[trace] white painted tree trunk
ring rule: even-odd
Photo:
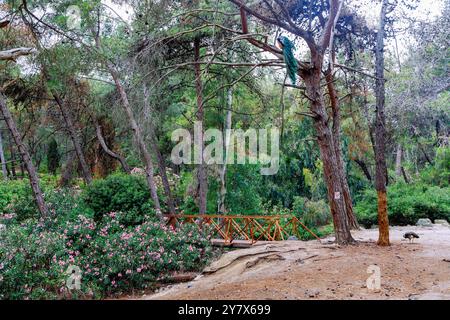
[[[396,158],[396,168],[395,170],[397,178],[402,176],[402,148],[401,144],[399,144],[397,145]]]
[[[226,183],[226,177],[227,165],[229,154],[229,148],[231,137],[232,118],[233,96],[233,89],[234,88],[230,87],[227,92],[227,110],[224,128],[225,130],[224,136],[224,140],[225,154],[224,163],[221,169],[220,176],[220,190],[218,204],[218,211],[220,215],[226,212],[225,201],[225,197],[227,192]]]

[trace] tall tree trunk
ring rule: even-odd
[[[77,156],[83,173],[83,177],[86,183],[88,184],[92,183],[92,176],[90,168],[87,163],[79,138],[77,131],[73,123],[72,115],[71,115],[64,102],[56,92],[51,92],[60,110],[66,125],[69,135],[74,147]],[[43,73],[46,73],[45,69]]]
[[[379,234],[378,245],[382,246],[386,246],[390,245],[389,234],[389,225],[387,203],[387,183],[386,174],[387,170],[386,159],[386,148],[385,109],[385,91],[384,68],[384,43],[385,29],[388,1],[383,0],[380,17],[375,56],[376,60],[376,86],[375,90],[376,98],[376,112],[375,135],[375,160],[376,164],[375,185],[378,197],[378,214]]]
[[[102,133],[102,129],[97,119],[94,119],[94,123],[96,128],[96,134],[100,144],[104,152],[114,159],[115,159],[121,163],[122,169],[123,169],[125,173],[130,174],[131,170],[124,157],[119,154],[112,151],[107,145],[104,138]]]
[[[152,149],[156,155],[156,158],[164,191],[167,198],[167,203],[169,210],[171,214],[176,214],[174,200],[171,190],[169,181],[167,176],[167,172],[164,160],[157,142],[156,132],[155,128],[153,124],[153,120],[150,116],[150,103],[148,94],[148,88],[144,84],[144,99],[145,109],[148,110],[148,121],[150,136],[150,141]]]
[[[76,163],[75,163],[77,158],[76,155],[72,154],[75,152],[70,152],[67,157],[67,160],[61,171],[61,178],[59,182],[59,185],[63,187],[68,187],[71,185],[71,181],[73,177],[73,173],[75,169]]]
[[[227,104],[226,116],[224,126],[224,143],[225,155],[224,162],[221,169],[220,174],[220,186],[218,202],[218,213],[222,214],[226,212],[225,199],[227,191],[226,184],[226,177],[227,165],[229,154],[229,146],[231,138],[232,117],[233,97],[233,89],[231,86],[227,91],[227,101],[226,106]]]
[[[8,128],[16,144],[21,156],[22,160],[25,164],[27,170],[32,191],[38,208],[42,216],[45,217],[48,215],[48,209],[45,202],[42,192],[39,185],[39,179],[35,168],[25,145],[22,140],[21,136],[17,128],[13,118],[7,106],[4,96],[0,92],[0,110],[6,122]]]
[[[350,228],[345,202],[343,195],[344,193],[338,168],[339,164],[336,155],[333,136],[331,130],[328,125],[329,121],[328,115],[325,108],[324,98],[321,89],[321,70],[317,67],[307,73],[302,71],[302,77],[305,82],[307,95],[310,100],[310,109],[314,116],[314,123],[323,165],[325,182],[327,187],[327,193],[333,220],[337,244],[346,244],[353,243],[354,240],[350,232]]]
[[[4,180],[8,180],[8,176],[6,164],[6,159],[4,154],[3,143],[2,134],[2,130],[0,127],[0,160],[2,172],[3,178]]]
[[[401,177],[402,175],[402,145],[399,143],[397,146],[396,156],[396,160],[395,171],[397,177]]]
[[[197,109],[197,121],[201,124],[200,132],[198,132],[197,141],[196,139],[195,144],[199,157],[198,175],[199,191],[199,214],[206,214],[207,204],[207,179],[206,164],[204,163],[203,152],[204,148],[203,139],[204,110],[203,101],[203,86],[201,77],[200,54],[200,38],[197,37],[194,41],[194,61],[196,62],[195,67],[195,78],[198,111]]]
[[[347,216],[351,229],[359,229],[359,226],[353,210],[353,206],[352,201],[350,190],[348,183],[340,140],[341,140],[340,107],[337,93],[334,84],[334,79],[333,72],[330,68],[326,75],[326,81],[332,109],[333,119],[332,130],[334,142],[334,146],[336,155],[336,159],[338,163],[338,168],[339,174],[341,181]]]

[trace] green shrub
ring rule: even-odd
[[[434,166],[428,166],[420,172],[420,177],[421,181],[427,184],[434,185],[442,187],[449,187],[450,183],[450,148],[446,147],[442,147],[437,149],[436,153],[435,162]]]
[[[28,179],[22,179],[18,180],[1,181],[0,185],[0,214],[13,214],[18,221],[23,221],[30,218],[35,218],[39,216],[38,211],[32,192],[29,181]],[[40,185],[46,199],[48,193],[52,192],[56,185],[56,178],[49,175],[40,175]]]
[[[121,213],[109,213],[99,222],[81,215],[72,221],[52,221],[52,226],[32,220],[22,224],[9,226],[0,236],[0,299],[46,299],[92,297],[97,298],[112,294],[128,292],[134,289],[144,289],[152,287],[156,280],[175,271],[198,271],[207,263],[211,253],[210,241],[202,236],[195,225],[187,225],[176,231],[146,219],[141,225],[126,227],[120,222],[123,218]],[[81,270],[81,290],[68,291],[66,287],[68,266],[78,266]]]
[[[330,222],[331,216],[329,206],[324,200],[313,201],[306,198],[300,197],[294,197],[293,211],[300,220],[306,225],[310,227],[314,227],[323,226]]]
[[[27,217],[35,214],[35,209],[36,209],[32,195],[30,186],[28,180],[9,180],[11,181],[2,182],[0,185],[0,213],[16,213],[16,209],[21,209],[20,215]]]
[[[388,187],[388,212],[391,225],[413,225],[421,218],[428,218],[432,220],[439,219],[446,219],[450,221],[450,188],[442,188],[435,186],[430,186],[422,183],[412,184],[406,184],[400,182]],[[368,189],[364,193],[361,201],[355,206],[355,211],[359,222],[364,226],[369,227],[373,224],[377,224],[377,196],[376,191],[372,189]]]
[[[98,221],[102,219],[103,215],[110,212],[119,211],[128,213],[123,218],[123,222],[127,225],[132,225],[141,223],[146,215],[153,214],[154,212],[152,203],[146,181],[143,176],[120,174],[115,174],[101,180],[96,180],[90,185],[86,187],[82,194],[82,199],[85,206],[89,209],[93,211],[95,220]]]
[[[199,209],[198,206],[195,201],[191,196],[187,196],[181,204],[179,208],[180,212],[183,214],[197,214],[199,213]]]

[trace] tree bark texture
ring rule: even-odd
[[[342,185],[343,195],[344,199],[346,208],[346,212],[351,229],[359,229],[356,217],[354,213],[353,208],[352,200],[350,190],[348,183],[340,140],[341,140],[340,107],[337,93],[334,84],[334,78],[333,74],[331,70],[329,70],[326,75],[327,86],[331,104],[332,110],[333,119],[332,130],[334,142],[334,146],[336,155],[336,159],[338,163],[338,169]]]
[[[329,118],[326,111],[323,93],[321,90],[321,69],[316,67],[308,72],[302,72],[301,74],[306,86],[306,93],[310,101],[310,109],[314,116],[314,125],[318,141],[323,166],[325,182],[327,187],[327,193],[333,220],[336,238],[336,242],[340,244],[346,244],[353,243],[354,240],[350,232],[350,225],[348,219],[344,197],[344,192],[342,186],[339,170],[339,163],[336,156],[334,139],[329,124]],[[321,66],[320,60],[317,65]]]

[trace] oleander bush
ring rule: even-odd
[[[147,216],[141,224],[127,227],[120,222],[124,213],[113,213],[105,214],[101,221],[97,222],[92,218],[80,215],[72,221],[60,221],[56,218],[50,221],[29,220],[20,224],[8,224],[6,229],[0,235],[0,299],[27,299],[100,298],[108,295],[124,293],[133,290],[151,288],[157,279],[176,271],[198,271],[207,263],[211,253],[210,241],[200,234],[195,226],[186,225],[177,231],[153,221]],[[81,289],[69,291],[66,286],[69,266],[78,266],[81,271]]]

